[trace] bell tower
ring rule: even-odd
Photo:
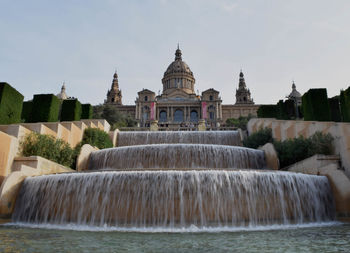
[[[244,75],[241,69],[239,80],[239,86],[237,90],[236,88],[236,104],[254,104],[252,97],[251,99],[251,94],[249,89],[246,86]]]
[[[105,104],[113,104],[122,105],[122,93],[120,89],[119,90],[118,76],[116,71],[114,74],[112,83],[111,88],[107,93],[107,99],[105,100]]]

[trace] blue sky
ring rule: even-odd
[[[144,87],[157,92],[162,89],[161,79],[166,68],[174,59],[175,51],[178,41],[183,54],[183,59],[190,67],[196,78],[195,89],[201,92],[211,87],[220,91],[224,104],[231,104],[235,102],[235,90],[238,86],[239,71],[242,68],[255,102],[260,104],[275,103],[286,96],[291,90],[293,78],[301,94],[310,88],[321,87],[327,88],[329,96],[337,95],[340,90],[350,86],[350,0],[292,0],[288,1],[276,0],[172,0],[70,0],[53,1],[43,0],[0,0],[0,81],[7,81],[25,96],[25,100],[31,99],[33,94],[44,93],[58,93],[63,81],[65,81],[68,95],[76,97],[82,102],[96,104],[102,103],[111,84],[113,73],[117,69],[124,104],[134,104],[137,93]]]

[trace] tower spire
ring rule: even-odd
[[[179,48],[179,42],[178,45],[177,49],[175,53],[175,60],[182,60],[182,53],[180,49]]]

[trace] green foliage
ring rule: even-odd
[[[340,101],[341,113],[342,121],[345,122],[350,122],[350,86],[348,89],[344,90],[341,91],[340,96]]]
[[[32,115],[33,101],[25,101],[24,103],[23,101],[23,106],[21,116],[22,121],[27,122],[25,123],[31,122]]]
[[[340,105],[340,101],[339,96],[335,96],[337,97],[330,98],[328,99],[331,113],[331,120],[336,122],[340,122],[341,120]]]
[[[258,108],[257,115],[260,118],[277,118],[278,113],[278,109],[276,105],[262,105]]]
[[[124,127],[132,127],[136,126],[136,121],[129,115],[127,115],[120,113],[116,107],[112,105],[99,105],[93,107],[93,119],[106,119],[112,127],[110,128],[113,130],[117,128]]]
[[[91,104],[82,104],[81,107],[82,105],[81,119],[92,119],[93,113],[93,106],[92,108]]]
[[[283,101],[284,100],[279,100],[279,102],[277,104],[277,117],[275,118],[279,119],[284,120],[288,120],[291,118],[288,115],[286,105]]]
[[[309,138],[305,138],[301,136],[297,138],[285,140],[286,141],[274,141],[274,145],[277,152],[280,163],[281,168],[288,166],[307,158],[312,156],[316,154],[320,154],[329,155],[333,153],[333,147],[332,143],[334,138],[329,134],[324,134],[320,132],[317,132]]]
[[[96,147],[100,149],[109,148],[113,147],[113,144],[107,133],[102,130],[95,128],[86,128],[84,132],[82,141],[80,145],[89,144]]]
[[[28,134],[21,143],[21,151],[23,156],[40,156],[60,164],[68,167],[72,167],[74,163],[76,156],[75,150],[70,147],[68,143],[60,139],[56,139],[52,136],[48,135],[44,135],[33,132]]]
[[[323,89],[311,89],[306,93],[302,96],[303,110],[304,120],[321,121],[330,121],[331,119],[331,114],[328,100],[327,95],[327,90],[322,88]]]
[[[24,99],[23,95],[16,90],[7,83],[1,81],[0,86],[0,124],[10,124],[17,123],[21,122],[21,116],[23,99]]]
[[[63,101],[61,109],[61,115],[60,117],[61,121],[78,121],[81,119],[82,111],[82,106],[80,102],[76,99],[68,99]]]
[[[239,128],[243,130],[247,130],[247,125],[249,121],[252,117],[251,113],[250,115],[249,113],[248,117],[245,117],[241,116],[237,119],[232,118],[228,118],[226,121],[226,126],[231,127],[235,127]]]
[[[55,95],[51,94],[39,94],[34,96],[33,100],[32,117],[30,121],[31,122],[54,122],[58,121],[60,105],[60,101],[59,100]]]
[[[258,147],[270,142],[271,144],[273,141],[272,134],[272,130],[269,128],[263,128],[247,137],[247,138],[243,140],[243,144],[245,147],[252,148],[258,148]]]

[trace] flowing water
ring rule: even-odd
[[[144,145],[120,147],[93,152],[90,157],[89,168],[91,170],[107,169],[105,168],[122,170],[129,169],[196,169],[200,168],[205,169],[219,169],[223,168],[230,169],[261,169],[265,167],[264,151],[240,147],[220,145],[192,144],[154,144],[152,145]]]
[[[237,131],[228,132],[120,132],[118,136],[118,147],[94,152],[90,158],[89,169],[96,172],[74,173],[42,176],[25,179],[19,193],[11,223],[0,225],[0,252],[206,252],[350,252],[350,226],[335,221],[335,208],[330,186],[327,177],[263,170],[266,166],[263,151],[240,147],[240,137]]]
[[[207,132],[201,131],[162,131],[158,132],[154,131],[138,131],[130,132],[126,131],[124,132],[122,131],[118,133],[117,146],[130,146],[134,145],[157,144],[176,144],[180,143],[193,144],[215,144],[222,145],[241,146],[241,140],[240,135],[238,131],[211,131]]]
[[[301,224],[315,222],[333,221],[335,213],[332,194],[326,177],[283,172],[237,171],[140,171],[125,172],[107,171],[105,172],[79,173],[43,176],[25,179],[21,189],[12,219],[16,222],[39,224],[74,224],[86,226],[129,228],[173,228],[187,229],[193,226],[200,228],[210,227],[217,228],[255,226],[278,224]]]

